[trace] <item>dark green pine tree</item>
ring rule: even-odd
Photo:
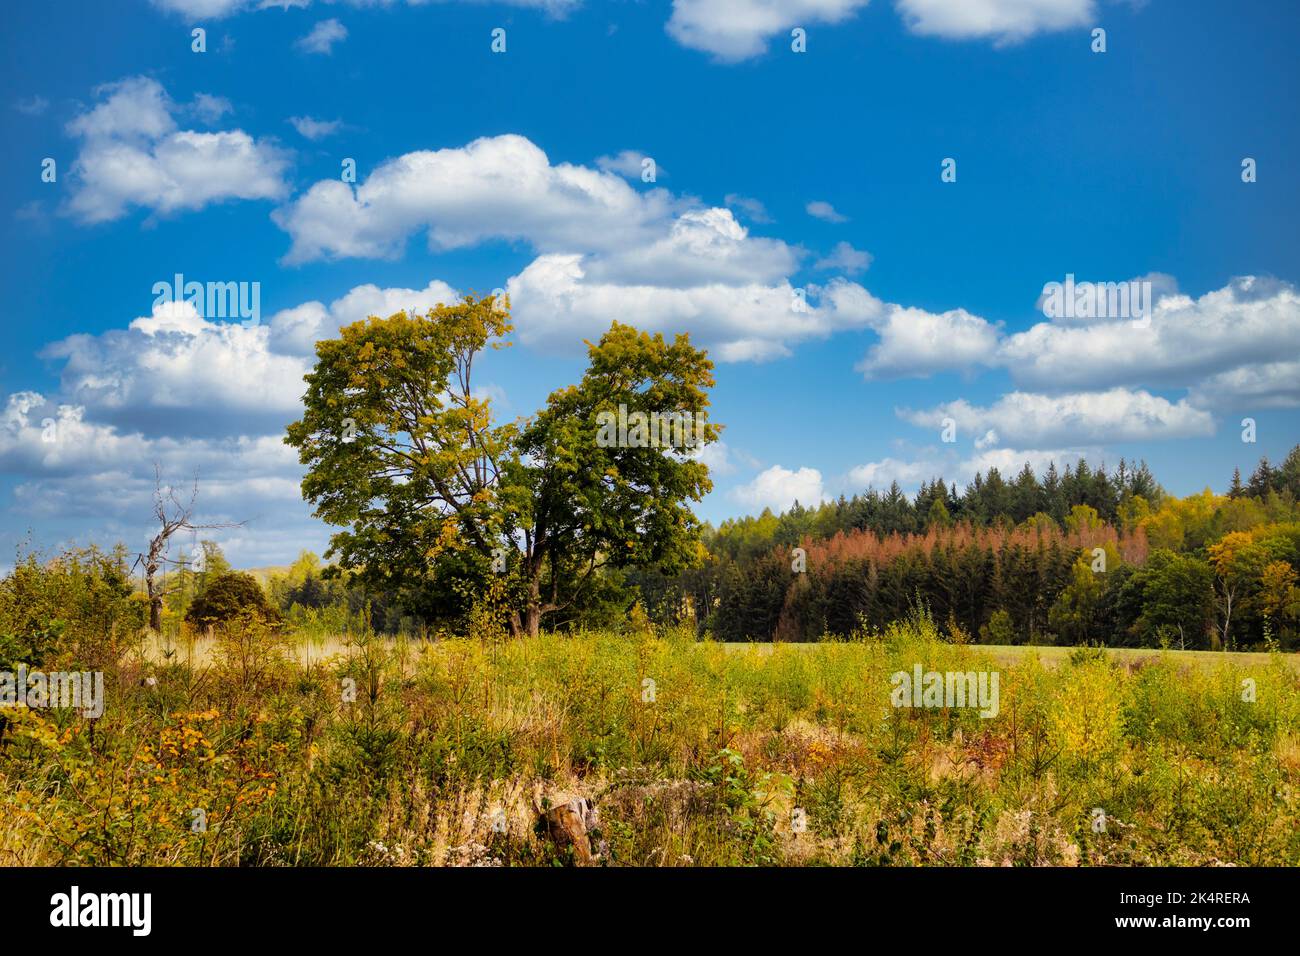
[[[1016,523],[1020,523],[1039,511],[1044,510],[1044,493],[1030,464],[1026,462],[1013,483],[1012,490],[1012,517]]]
[[[1278,476],[1277,471],[1272,468],[1267,456],[1263,456],[1251,477],[1247,486],[1247,492],[1250,497],[1265,498],[1270,491],[1274,489]]]
[[[957,490],[956,483],[946,487],[946,504],[947,510],[954,522],[961,521],[966,519],[962,509],[962,498],[958,495]],[[941,478],[938,483],[941,490],[945,489],[944,481]]]
[[[893,481],[890,488],[883,501],[885,528],[884,533],[908,533],[917,530],[917,523],[916,516],[912,503],[902,491],[897,481]]]
[[[1152,475],[1144,459],[1142,460],[1137,469],[1133,472],[1130,487],[1132,495],[1142,497],[1154,507],[1158,505],[1163,495],[1163,491]]]
[[[1086,503],[1093,507],[1102,519],[1111,523],[1115,518],[1118,499],[1114,486],[1107,472],[1104,461],[1094,473],[1088,490]]]
[[[1300,444],[1291,449],[1278,470],[1277,477],[1277,483],[1280,491],[1289,491],[1295,499],[1300,500]]]
[[[918,519],[918,530],[924,532],[928,525],[927,517],[933,495],[932,486],[923,480],[920,485],[914,500],[914,509]]]
[[[1072,480],[1068,467],[1065,482],[1067,486],[1067,503],[1070,508],[1080,504],[1088,504],[1092,493],[1093,475],[1089,466],[1085,459],[1081,457],[1075,467]]]
[[[1245,492],[1241,477],[1240,469],[1238,466],[1234,471],[1231,486],[1228,492],[1228,497],[1235,499],[1241,498]]]
[[[992,523],[1001,518],[1009,518],[1011,514],[1012,494],[1011,489],[1002,477],[999,470],[995,467],[989,469],[984,484],[984,490],[985,512]]]
[[[1068,509],[1065,504],[1064,489],[1055,462],[1051,461],[1049,465],[1043,481],[1043,491],[1044,509],[1058,524],[1063,522]]]
[[[964,517],[969,518],[975,525],[982,525],[987,523],[988,515],[985,509],[984,482],[982,475],[976,472],[972,480],[967,486],[963,495],[961,511]]]

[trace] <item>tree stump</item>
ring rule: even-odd
[[[593,805],[585,798],[559,794],[548,801],[550,805],[541,814],[548,835],[557,848],[562,852],[567,848],[571,849],[573,862],[579,866],[589,866],[597,864],[599,854],[593,850],[590,832],[599,826],[598,815]]]

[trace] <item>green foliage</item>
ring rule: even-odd
[[[356,572],[362,583],[378,591],[416,592],[410,603],[430,615],[450,615],[466,610],[454,581],[482,582],[493,550],[513,520],[498,485],[517,433],[517,425],[492,425],[489,401],[474,394],[471,377],[475,357],[486,348],[500,348],[510,328],[506,311],[490,298],[466,298],[464,302],[432,308],[426,316],[396,315],[357,322],[340,330],[339,338],[317,342],[317,365],[308,376],[303,418],[289,427],[286,442],[296,447],[307,470],[301,490],[324,521],[348,529],[334,534],[329,552],[341,570]]]
[[[1210,648],[1213,610],[1212,574],[1208,565],[1202,560],[1164,550],[1155,550],[1147,563],[1127,580],[1126,586],[1140,594],[1136,601],[1143,609],[1132,627],[1150,639],[1165,640],[1181,649],[1206,649]]]
[[[1122,561],[1113,543],[1108,542],[1100,548],[1101,554],[1085,549],[1073,564],[1070,583],[1061,591],[1049,613],[1049,625],[1058,637],[1058,644],[1084,644],[1096,634],[1104,632],[1106,622],[1103,618],[1104,598],[1107,585],[1107,576],[1119,570]]]
[[[147,615],[147,605],[134,594],[122,548],[108,554],[94,548],[68,549],[48,560],[32,553],[19,558],[13,570],[0,581],[0,670],[12,670],[21,662],[33,667],[59,659],[72,666],[93,667],[115,659],[133,645]]]
[[[686,502],[697,501],[711,489],[707,469],[687,448],[609,445],[597,441],[601,416],[625,408],[648,414],[703,415],[712,378],[710,361],[682,335],[670,343],[615,322],[598,343],[589,345],[589,366],[579,384],[555,391],[536,417],[516,423],[494,425],[490,405],[471,388],[471,369],[481,351],[508,345],[508,302],[470,296],[417,318],[403,313],[347,325],[338,338],[317,343],[317,366],[307,377],[304,418],[289,427],[287,439],[308,467],[302,490],[323,520],[348,529],[333,536],[329,553],[341,569],[377,591],[398,591],[409,608],[429,621],[465,616],[494,574],[504,576],[512,632],[536,634],[545,615],[568,614],[571,620],[609,572],[636,566],[678,571],[697,560],[699,525]],[[717,426],[705,425],[699,444],[717,440]]]
[[[183,619],[190,603],[203,593],[209,582],[233,569],[219,545],[212,541],[205,540],[199,543],[198,560],[192,552],[184,554],[179,567],[168,575],[167,592],[164,598],[164,606],[169,617]]]
[[[199,597],[191,603],[186,615],[187,622],[198,627],[229,623],[251,615],[265,623],[277,624],[280,620],[280,613],[272,606],[255,578],[248,574],[240,572],[226,572],[213,578]]]
[[[1010,615],[1005,609],[999,609],[993,612],[987,625],[981,628],[980,635],[983,643],[999,645],[1011,645],[1017,643],[1014,625]]]

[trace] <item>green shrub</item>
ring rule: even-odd
[[[36,667],[58,658],[70,666],[102,669],[114,664],[133,643],[145,621],[147,606],[134,594],[123,550],[108,553],[93,548],[69,549],[46,561],[31,553],[20,559],[11,573],[0,581],[0,670],[13,670],[20,663]]]
[[[202,627],[230,622],[248,614],[253,614],[269,624],[278,624],[282,621],[279,612],[271,605],[259,584],[251,575],[240,572],[227,572],[221,574],[211,581],[206,589],[190,606],[186,614],[186,621],[193,625]]]

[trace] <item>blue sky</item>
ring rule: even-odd
[[[719,360],[711,419],[726,426],[703,516],[712,519],[940,475],[961,481],[985,467],[1144,456],[1170,492],[1195,492],[1300,442],[1300,256],[1296,45],[1300,11],[1293,3],[1099,0],[679,0],[675,2],[122,0],[116,3],[14,1],[5,7],[2,208],[7,218],[0,281],[7,307],[0,364],[0,549],[78,541],[143,543],[155,461],[177,483],[198,474],[202,517],[248,523],[216,535],[239,566],[281,562],[328,539],[298,496],[299,465],[278,439],[294,412],[314,340],[369,312],[433,302],[462,290],[511,290],[518,345],[485,363],[480,381],[505,417],[527,414],[582,372],[582,343],[617,319],[666,332],[688,331]],[[1144,318],[1048,319],[1038,301],[1045,284],[1070,275],[1091,282],[1150,281],[1156,305]],[[258,325],[154,308],[153,285],[180,272],[189,280],[259,283]],[[356,160],[356,184],[340,180],[343,159]],[[206,29],[206,52],[191,51],[193,28]],[[1256,420],[1256,443],[1241,441],[1244,417]],[[806,30],[806,53],[791,50],[794,27]],[[1242,159],[1256,160],[1256,182],[1242,182]],[[956,159],[956,182],[941,181],[944,159]],[[642,158],[653,158],[657,180],[642,182]],[[941,441],[942,419],[956,423],[956,442]],[[1104,54],[1091,51],[1095,27],[1106,30]],[[55,160],[56,181],[42,182],[43,159]],[[505,30],[505,53],[490,49],[496,28]],[[791,310],[798,289],[810,308]]]

